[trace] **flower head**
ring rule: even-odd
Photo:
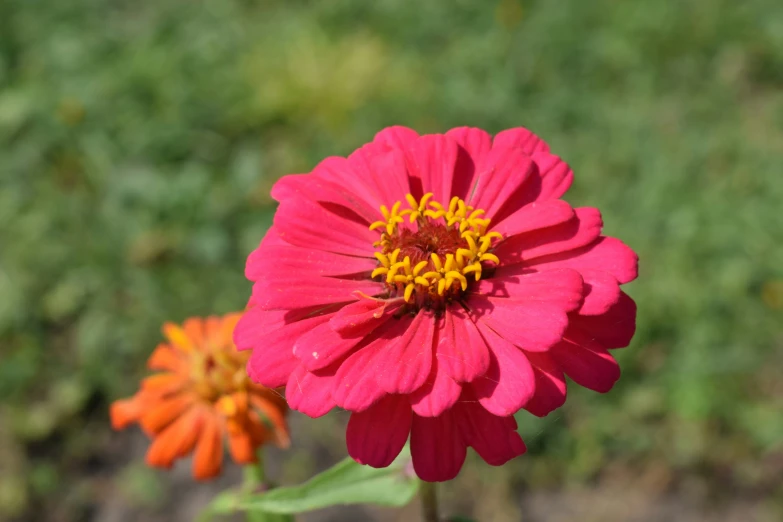
[[[388,466],[410,436],[414,468],[421,478],[431,481],[449,480],[458,473],[470,446],[489,464],[499,465],[526,451],[512,415],[522,408],[543,416],[564,403],[567,375],[577,383],[600,392],[608,391],[619,377],[619,367],[608,350],[628,345],[635,330],[635,304],[619,287],[636,277],[637,255],[620,241],[601,235],[602,221],[596,208],[573,208],[560,198],[572,184],[573,172],[541,139],[522,127],[505,131],[493,137],[480,129],[458,128],[441,135],[420,136],[408,128],[391,127],[347,158],[328,157],[309,174],[283,177],[271,192],[280,204],[268,234],[247,261],[246,276],[255,282],[249,311],[234,330],[237,348],[253,350],[247,371],[253,380],[268,386],[287,386],[288,405],[315,418],[338,406],[352,412],[347,431],[348,451],[357,461],[377,467]]]
[[[230,454],[237,463],[257,462],[256,449],[266,442],[286,447],[289,441],[285,419],[286,404],[278,393],[248,380],[245,368],[249,354],[236,351],[232,341],[232,332],[241,314],[230,314],[223,317],[190,318],[181,326],[170,323],[164,324],[163,331],[169,342],[159,344],[148,360],[148,368],[161,371],[144,379],[138,392],[132,398],[115,401],[110,410],[112,426],[119,430],[137,421],[147,435],[154,439],[147,453],[146,462],[152,466],[169,468],[175,460],[194,452],[193,474],[196,479],[208,479],[220,474],[223,457],[223,440],[227,437]]]

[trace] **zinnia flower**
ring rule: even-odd
[[[409,438],[414,467],[421,479],[438,482],[456,477],[470,446],[489,464],[500,465],[525,451],[513,414],[522,408],[541,416],[562,405],[566,395],[566,375],[582,386],[606,393],[619,377],[619,367],[608,350],[628,345],[635,329],[635,304],[619,287],[637,277],[637,256],[619,240],[601,235],[602,219],[595,208],[573,208],[560,198],[572,183],[572,171],[541,139],[522,127],[505,131],[493,137],[478,128],[458,128],[441,135],[420,136],[408,128],[394,127],[381,131],[374,140],[346,158],[332,157],[321,162],[310,174],[287,176],[276,183],[271,193],[280,204],[268,234],[247,261],[246,275],[254,283],[250,309],[234,331],[238,349],[253,349],[247,372],[254,381],[273,387],[285,385],[289,406],[315,418],[338,406],[352,412],[346,433],[348,452],[356,461],[376,467],[388,466]]]
[[[230,314],[223,317],[193,318],[186,320],[181,327],[171,323],[164,324],[163,331],[169,342],[158,345],[148,360],[148,368],[161,371],[144,379],[138,392],[131,398],[114,402],[109,410],[114,429],[121,429],[137,421],[146,434],[154,439],[147,453],[146,462],[152,466],[170,468],[175,460],[194,452],[192,471],[196,479],[208,479],[220,474],[223,457],[223,440],[227,438],[229,451],[234,461],[241,464],[257,462],[257,449],[266,442],[287,448],[289,440],[285,418],[287,408],[283,399],[277,392],[251,382],[244,371],[249,354],[238,352],[232,343],[232,332],[241,314]]]

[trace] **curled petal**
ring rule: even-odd
[[[331,392],[336,368],[326,369],[310,372],[301,364],[291,374],[286,387],[286,397],[291,408],[301,412],[313,418],[317,418],[326,414],[336,405]]]
[[[480,404],[492,414],[500,416],[506,416],[514,414],[528,402],[535,392],[535,375],[532,367],[524,352],[504,339],[487,327],[479,323],[479,329],[490,350],[490,364],[486,373],[471,383],[472,388]]]
[[[535,375],[535,392],[524,408],[531,413],[537,416],[542,417],[547,415],[564,404],[566,397],[566,384],[563,372],[553,359],[546,353],[531,353],[527,354]]]
[[[430,482],[439,482],[453,479],[459,473],[466,456],[466,445],[453,417],[452,411],[450,410],[437,417],[422,417],[417,415],[413,416],[411,432],[411,454],[415,471],[420,479]]]
[[[450,307],[445,314],[445,319],[441,324],[436,350],[436,355],[439,367],[456,382],[469,382],[484,374],[488,369],[490,361],[489,351],[486,344],[473,323],[464,311],[457,307]]]
[[[574,328],[566,331],[563,341],[554,346],[550,353],[551,357],[564,372],[578,384],[592,390],[602,393],[608,392],[620,377],[620,368],[616,361],[608,351],[597,341]]]
[[[346,440],[349,455],[358,462],[377,468],[381,468],[390,465],[400,452],[408,438],[411,427],[412,415],[410,406],[403,396],[387,396],[364,411],[352,414],[348,423],[346,434]]]
[[[379,352],[375,359],[378,384],[389,393],[410,393],[422,386],[430,373],[433,355],[433,343],[435,327],[435,318],[427,313],[419,312],[402,334],[390,342],[388,346]]]
[[[431,417],[440,415],[455,404],[459,397],[462,389],[444,370],[440,369],[437,359],[435,359],[429,376],[423,385],[409,396],[412,409],[418,415],[427,417]]]
[[[499,466],[520,455],[526,451],[526,446],[517,431],[517,424],[513,416],[502,417],[493,415],[486,410],[477,402],[470,389],[466,389],[465,393],[453,413],[457,425],[466,444],[474,449],[484,461],[493,466]]]

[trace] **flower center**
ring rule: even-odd
[[[402,295],[405,301],[418,307],[441,309],[449,302],[460,298],[468,289],[470,276],[476,281],[481,279],[486,262],[499,263],[499,259],[491,252],[494,240],[503,237],[497,232],[487,232],[491,220],[481,217],[485,212],[467,205],[458,197],[453,197],[447,207],[436,201],[432,201],[433,193],[427,193],[418,201],[409,193],[405,199],[411,208],[399,211],[402,204],[399,200],[389,209],[383,204],[380,209],[384,219],[370,224],[370,230],[381,229],[381,239],[374,245],[380,250],[374,253],[380,265],[372,272],[371,278],[381,277],[392,297]],[[405,215],[409,218],[406,224]]]
[[[190,376],[194,388],[204,400],[210,402],[218,400],[221,396],[244,390],[247,386],[249,381],[244,368],[250,355],[242,352],[232,352],[217,350],[201,355],[193,357]]]

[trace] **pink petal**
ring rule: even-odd
[[[503,130],[495,136],[493,143],[493,148],[510,148],[514,147],[521,148],[526,154],[531,155],[536,152],[545,152],[549,151],[549,147],[544,141],[529,130],[522,127]]]
[[[408,438],[412,422],[412,415],[410,406],[404,397],[391,395],[382,399],[364,411],[352,414],[348,423],[346,434],[346,441],[349,454],[356,462],[378,468],[388,467],[399,454]]]
[[[275,214],[274,223],[278,234],[288,243],[305,248],[355,256],[372,257],[374,251],[373,244],[378,238],[378,234],[372,231],[365,225],[342,213],[338,214],[335,209],[330,209],[304,198],[283,200]]]
[[[376,330],[365,339],[365,345],[360,347],[342,363],[336,374],[332,393],[335,401],[340,407],[354,412],[366,410],[376,401],[387,394],[376,382],[378,370],[377,365],[377,356],[388,344],[404,334],[412,322],[408,316],[397,320],[389,321]]]
[[[619,348],[627,346],[630,342],[635,332],[636,310],[636,304],[627,294],[621,293],[620,299],[604,314],[596,316],[587,316],[571,314],[569,329],[574,328],[599,342],[605,348]]]
[[[247,313],[240,321],[235,330],[235,338],[238,342],[237,346],[252,347],[253,351],[247,367],[248,374],[253,381],[268,387],[273,388],[285,385],[290,375],[299,363],[293,353],[293,346],[299,336],[313,328],[329,320],[332,314],[327,314],[283,325],[271,330],[257,330],[250,321],[246,321]]]
[[[479,326],[486,325],[510,343],[530,351],[545,351],[560,340],[568,324],[568,315],[559,304],[540,301],[521,301],[472,295],[469,303],[472,309],[476,311]]]
[[[500,222],[492,224],[492,230],[501,233],[505,238],[515,235],[555,226],[571,220],[575,215],[571,206],[566,201],[554,199],[540,202],[534,202],[524,206]]]
[[[233,341],[239,351],[253,348],[256,344],[260,344],[271,328],[276,329],[286,324],[285,316],[289,311],[277,310],[279,311],[268,311],[260,309],[256,307],[252,307],[245,312],[236,325],[233,332]]]
[[[294,309],[320,305],[353,302],[357,298],[353,295],[356,291],[373,297],[385,290],[380,283],[367,279],[340,279],[328,277],[306,276],[294,273],[286,275],[286,278],[262,279],[253,286],[253,294],[252,298],[254,305],[266,310]]]
[[[548,152],[540,151],[542,152],[535,152],[532,157],[537,166],[542,179],[541,188],[537,198],[538,201],[560,198],[570,187],[574,177],[571,168],[560,158]]]
[[[331,393],[335,369],[312,373],[306,370],[301,364],[291,374],[286,386],[286,398],[290,407],[313,418],[323,416],[336,406]]]
[[[555,345],[549,353],[554,361],[560,366],[566,374],[578,384],[595,391],[602,393],[608,392],[620,377],[620,367],[612,356],[601,344],[577,329],[569,328],[566,333],[562,342]]]
[[[486,344],[473,323],[461,308],[455,306],[447,309],[436,347],[436,352],[439,368],[457,382],[469,382],[484,374],[488,369],[490,361],[489,351]]]
[[[497,149],[493,148],[481,168],[470,203],[475,208],[482,209],[486,212],[485,216],[494,219],[496,214],[506,203],[511,196],[524,185],[535,167],[531,159],[520,148],[504,149]]]
[[[346,185],[333,182],[313,174],[287,175],[279,179],[272,188],[271,195],[277,201],[282,202],[289,199],[306,199],[310,201],[342,206],[351,210],[363,219],[367,226],[378,218],[378,209],[370,206],[368,202],[353,191],[348,189]]]
[[[566,399],[566,385],[565,378],[561,370],[548,354],[536,353],[529,353],[528,357],[535,374],[535,393],[523,408],[536,416],[543,417],[563,405]]]
[[[603,224],[598,210],[593,208],[577,208],[573,219],[565,223],[551,227],[513,236],[502,241],[494,248],[494,252],[500,259],[502,265],[509,265],[525,261],[531,265],[530,260],[548,255],[575,250],[591,243],[599,236]]]
[[[378,143],[369,143],[351,154],[348,159],[353,169],[374,194],[376,198],[368,200],[372,207],[379,209],[382,204],[391,207],[396,201],[403,201],[406,194],[411,192],[406,165],[405,155],[397,149],[391,149]],[[378,209],[378,219],[382,219],[382,215]]]
[[[246,264],[245,275],[250,281],[256,281],[265,277],[279,277],[289,274],[298,274],[305,273],[309,275],[326,276],[339,276],[363,273],[370,273],[378,264],[376,258],[347,256],[320,250],[316,250],[284,244],[260,247],[252,252],[249,256]]]
[[[294,326],[294,324],[303,320],[309,320],[305,324],[307,328],[311,328],[315,325],[328,321],[332,316],[333,312],[327,315],[322,311],[305,309],[292,311],[284,310],[267,311],[253,306],[243,314],[233,331],[233,341],[239,351],[246,350],[268,342],[270,332],[275,332],[274,339],[279,335],[287,335],[288,331],[293,335],[300,335],[295,331],[304,325]]]
[[[488,133],[478,128],[460,127],[448,131],[446,135],[455,141],[459,146],[451,192],[451,196],[457,196],[465,200],[469,200],[475,184],[475,177],[491,148],[492,138]]]
[[[481,280],[474,288],[474,292],[489,297],[505,298],[510,301],[547,302],[555,305],[564,312],[572,311],[580,307],[584,289],[583,280],[579,273],[574,270],[566,269],[530,273],[514,274],[514,268],[520,265],[513,265],[510,269],[502,267],[497,270],[493,277]],[[512,307],[513,303],[505,303]]]
[[[607,312],[619,299],[621,291],[618,281],[610,274],[606,272],[598,270],[583,270],[581,273],[584,279],[585,291],[584,301],[579,310],[579,315],[600,315]]]
[[[413,410],[417,415],[425,417],[432,417],[440,415],[455,404],[461,393],[462,389],[446,372],[439,368],[437,358],[432,363],[432,369],[424,385],[409,395],[409,399]]]
[[[477,452],[486,463],[495,466],[499,466],[520,455],[526,451],[526,446],[517,431],[517,424],[513,416],[502,417],[491,414],[480,405],[470,391],[466,390],[465,394],[458,405],[453,411],[454,418],[465,442]]]
[[[420,183],[422,193],[433,192],[435,201],[446,202],[451,198],[452,183],[458,150],[457,144],[450,138],[444,135],[435,134],[422,136],[410,144],[408,156],[408,167],[412,180],[412,186],[416,185],[416,179]]]
[[[426,312],[419,312],[403,333],[393,340],[380,352],[376,358],[377,381],[380,387],[390,393],[396,393],[405,394],[413,392],[424,384],[431,370],[433,354],[433,342],[436,320],[432,315]]]
[[[370,208],[379,210],[378,196],[376,192],[375,188],[370,179],[354,167],[354,164],[344,157],[327,157],[313,169],[312,176],[335,184],[341,186],[350,187],[350,191],[367,204]]]
[[[622,285],[636,279],[638,272],[638,257],[634,251],[616,238],[602,236],[587,245],[575,250],[560,253],[540,258],[530,261],[529,265],[540,269],[558,267],[572,268],[580,271],[585,270],[601,270],[612,274]]]
[[[293,352],[307,371],[314,371],[328,366],[340,359],[362,341],[363,336],[355,336],[349,337],[340,335],[332,329],[328,321],[304,333],[296,341],[293,348]]]
[[[407,150],[410,146],[419,136],[417,132],[409,128],[402,126],[392,126],[384,129],[376,134],[373,141],[385,145],[385,146],[403,151]]]
[[[506,416],[516,413],[532,396],[535,390],[535,376],[532,368],[524,352],[504,339],[479,322],[478,327],[490,350],[490,365],[486,373],[471,383],[472,388],[481,405],[491,413],[495,415]]]
[[[259,247],[277,246],[282,245],[289,245],[280,236],[275,226],[271,225],[262,239],[260,243]]]
[[[452,411],[448,410],[439,417],[422,417],[414,414],[411,430],[411,437],[410,446],[414,469],[420,479],[431,482],[439,482],[454,479],[459,472],[466,457],[466,445],[453,419]]]
[[[402,299],[391,300],[362,298],[340,309],[330,321],[331,328],[336,332],[345,336],[364,336],[372,331],[388,319],[390,315],[397,311],[404,302]]]

